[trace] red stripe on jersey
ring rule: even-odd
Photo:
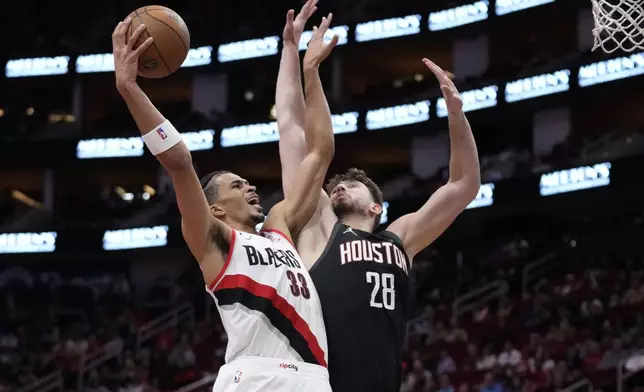
[[[294,248],[296,248],[294,244],[290,238],[282,232],[276,229],[263,229],[259,232],[270,232],[275,233],[279,235],[288,241],[293,247]]]
[[[231,239],[229,242],[229,248],[226,260],[224,265],[220,271],[217,276],[208,286],[208,290],[214,290],[217,283],[221,278],[223,276],[229,265],[231,260],[237,235],[235,230],[231,230],[232,232]]]
[[[242,288],[256,296],[268,299],[276,309],[290,321],[296,330],[307,342],[310,350],[322,366],[328,367],[324,357],[324,352],[320,346],[316,337],[312,332],[308,324],[297,312],[295,308],[282,297],[279,294],[275,288],[270,286],[264,285],[255,281],[249,277],[240,274],[228,275],[223,278],[220,284],[217,285],[216,291],[227,289]]]

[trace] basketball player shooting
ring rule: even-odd
[[[392,392],[400,390],[402,350],[411,292],[409,273],[413,257],[442,234],[476,196],[480,186],[480,172],[477,149],[469,123],[462,110],[462,101],[455,86],[443,70],[428,59],[423,59],[424,64],[437,78],[448,108],[450,141],[449,181],[437,190],[419,210],[397,219],[384,231],[377,234],[373,232],[379,222],[382,211],[382,193],[374,182],[361,170],[353,169],[332,178],[321,193],[318,208],[298,237],[297,247],[310,272],[321,299],[329,346],[329,371],[333,392],[369,391],[374,392]],[[305,151],[301,135],[280,128],[280,155],[282,166],[284,192],[293,191],[291,184],[295,184],[294,173]]]
[[[304,159],[294,176],[293,187],[285,199],[273,207],[266,218],[263,232],[255,233],[255,225],[265,219],[256,189],[241,177],[226,171],[213,173],[200,182],[193,167],[190,152],[175,128],[156,108],[137,84],[138,57],[153,43],[151,37],[136,49],[134,44],[146,28],[142,25],[126,40],[127,30],[132,20],[127,19],[117,25],[112,36],[117,88],[141,132],[146,145],[168,172],[172,180],[182,221],[183,237],[200,266],[209,292],[216,303],[229,339],[226,354],[226,364],[219,371],[214,391],[330,391],[327,368],[327,345],[319,298],[309,275],[292,243],[318,206],[319,193],[309,190],[321,187],[334,152],[332,128],[326,118],[310,118],[306,130]],[[307,59],[319,65],[329,54],[334,46],[323,44],[322,37],[329,24],[322,23],[306,54]],[[312,97],[323,95],[321,82],[310,88]],[[318,98],[308,101],[313,105],[322,103]],[[291,11],[286,23],[294,23]],[[306,19],[312,13],[304,9]],[[325,110],[314,110],[312,116]]]

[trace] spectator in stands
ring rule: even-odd
[[[85,385],[85,391],[88,392],[111,392],[106,386],[101,384],[101,380],[100,380],[98,372],[96,369],[92,369],[89,373]]]
[[[444,323],[439,321],[435,325],[435,327],[432,332],[428,338],[426,344],[430,344],[437,341],[441,341],[445,340],[447,333]]]
[[[612,347],[604,353],[601,359],[599,364],[597,365],[598,369],[608,369],[617,367],[619,361],[626,357],[629,353],[623,349],[623,345],[621,339],[615,338],[612,342]]]
[[[484,380],[480,389],[480,392],[503,392],[503,388],[501,384],[499,382],[495,381],[493,374],[491,372],[487,372],[484,376]]]
[[[506,389],[507,391],[508,392],[521,392],[523,391],[523,387],[521,379],[518,375],[516,375],[512,377],[510,382]]]
[[[477,369],[478,351],[477,347],[474,343],[470,343],[467,347],[467,355],[461,362],[462,366],[461,367],[463,371],[473,371]]]
[[[579,352],[579,345],[575,345],[567,348],[565,358],[566,364],[569,369],[580,369],[582,364]]]
[[[556,365],[555,361],[552,359],[550,353],[548,349],[543,349],[542,352],[542,357],[539,362],[540,362],[540,370],[548,372],[554,370],[554,369]]]
[[[462,328],[459,327],[456,317],[453,317],[450,321],[450,327],[447,331],[444,337],[444,340],[449,343],[460,341],[461,342],[466,342],[468,338],[467,332]]]
[[[438,392],[454,392],[454,388],[452,384],[448,375],[446,374],[441,374],[439,377],[439,384],[440,388],[439,388]]]
[[[528,314],[524,322],[526,327],[531,328],[535,327],[544,323],[551,319],[551,314],[549,310],[543,307],[540,300],[536,299],[533,301],[532,310]]]
[[[492,350],[492,346],[488,344],[484,348],[483,352],[479,359],[477,363],[477,370],[490,370],[494,368],[498,364],[497,357]]]
[[[584,351],[585,349],[585,354],[583,357],[583,367],[585,371],[592,371],[596,370],[602,358],[602,353],[601,355],[599,343],[594,341],[590,341],[585,344]]]
[[[413,361],[411,371],[407,375],[405,379],[401,388],[401,392],[408,392],[423,391],[430,390],[433,384],[433,380],[431,372],[425,368],[422,362],[418,359]]]
[[[118,300],[125,302],[129,299],[130,293],[131,291],[129,282],[124,274],[122,274],[114,281],[112,289],[113,293]]]
[[[182,334],[180,338],[180,342],[171,352],[169,358],[169,363],[178,369],[185,369],[193,367],[196,363],[196,357],[190,345],[189,340],[187,334]]]
[[[520,352],[514,347],[510,341],[506,341],[504,344],[504,350],[499,354],[498,359],[498,364],[503,367],[516,367],[520,363],[522,358]]]
[[[497,312],[497,321],[499,326],[502,327],[506,325],[507,321],[511,314],[513,309],[513,306],[511,302],[507,297],[503,297],[500,301],[499,308]]]
[[[439,374],[450,373],[454,373],[456,370],[456,365],[454,359],[450,355],[446,349],[441,350],[439,362],[437,368],[437,373]]]
[[[640,303],[644,300],[644,286],[641,282],[638,274],[634,274],[631,276],[630,289],[626,292],[622,301],[624,305],[632,305]]]

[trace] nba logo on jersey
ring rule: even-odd
[[[162,128],[158,128],[156,131],[157,133],[160,137],[163,140],[167,139],[167,135],[163,129]]]
[[[241,378],[242,373],[241,371],[237,371],[235,374],[234,379],[234,383],[239,383]]]

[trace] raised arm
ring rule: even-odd
[[[450,161],[449,166],[450,176],[448,182],[437,190],[430,198],[418,211],[403,216],[392,223],[387,230],[399,235],[408,254],[412,258],[421,250],[429,245],[448,228],[455,219],[477,195],[480,185],[480,170],[477,149],[470,125],[462,110],[462,102],[456,87],[442,69],[428,59],[423,59],[424,64],[434,73],[438,80],[447,105],[450,137]]]
[[[337,43],[337,37],[333,38],[330,43],[325,44],[323,37],[329,26],[332,18],[331,13],[327,18],[323,18],[320,28],[314,28],[314,33],[305,56],[304,64],[307,82],[305,87],[307,95],[306,106],[306,126],[305,149],[306,153],[302,161],[297,167],[290,191],[285,197],[284,201],[275,207],[292,237],[296,236],[309,220],[317,208],[324,180],[334,153],[334,143],[332,123],[328,107],[318,72],[319,66],[330,53]],[[267,225],[274,225],[270,216]],[[310,106],[316,109],[309,110]]]
[[[179,209],[183,219],[182,229],[185,240],[196,259],[201,263],[210,257],[214,248],[212,239],[218,236],[229,239],[232,234],[229,228],[211,215],[208,203],[203,192],[197,175],[192,165],[192,158],[189,150],[182,140],[155,156],[168,172],[173,182]],[[139,55],[152,44],[152,37],[148,38],[141,46],[135,49],[132,47],[145,28],[142,24],[126,44],[126,33],[131,22],[129,18],[118,24],[112,36],[117,89],[125,101],[142,135],[154,132],[160,136],[157,146],[167,141],[171,144],[173,139],[165,118],[152,103],[136,82]],[[219,266],[214,267],[210,266],[203,274],[216,276]]]
[[[288,194],[297,169],[304,158],[306,151],[304,130],[305,126],[305,103],[301,80],[299,49],[299,44],[306,22],[317,9],[316,5],[319,0],[308,0],[304,5],[294,20],[294,10],[288,10],[285,27],[283,33],[283,48],[277,80],[275,101],[277,122],[279,134],[279,151],[282,169],[282,184],[284,195]]]

